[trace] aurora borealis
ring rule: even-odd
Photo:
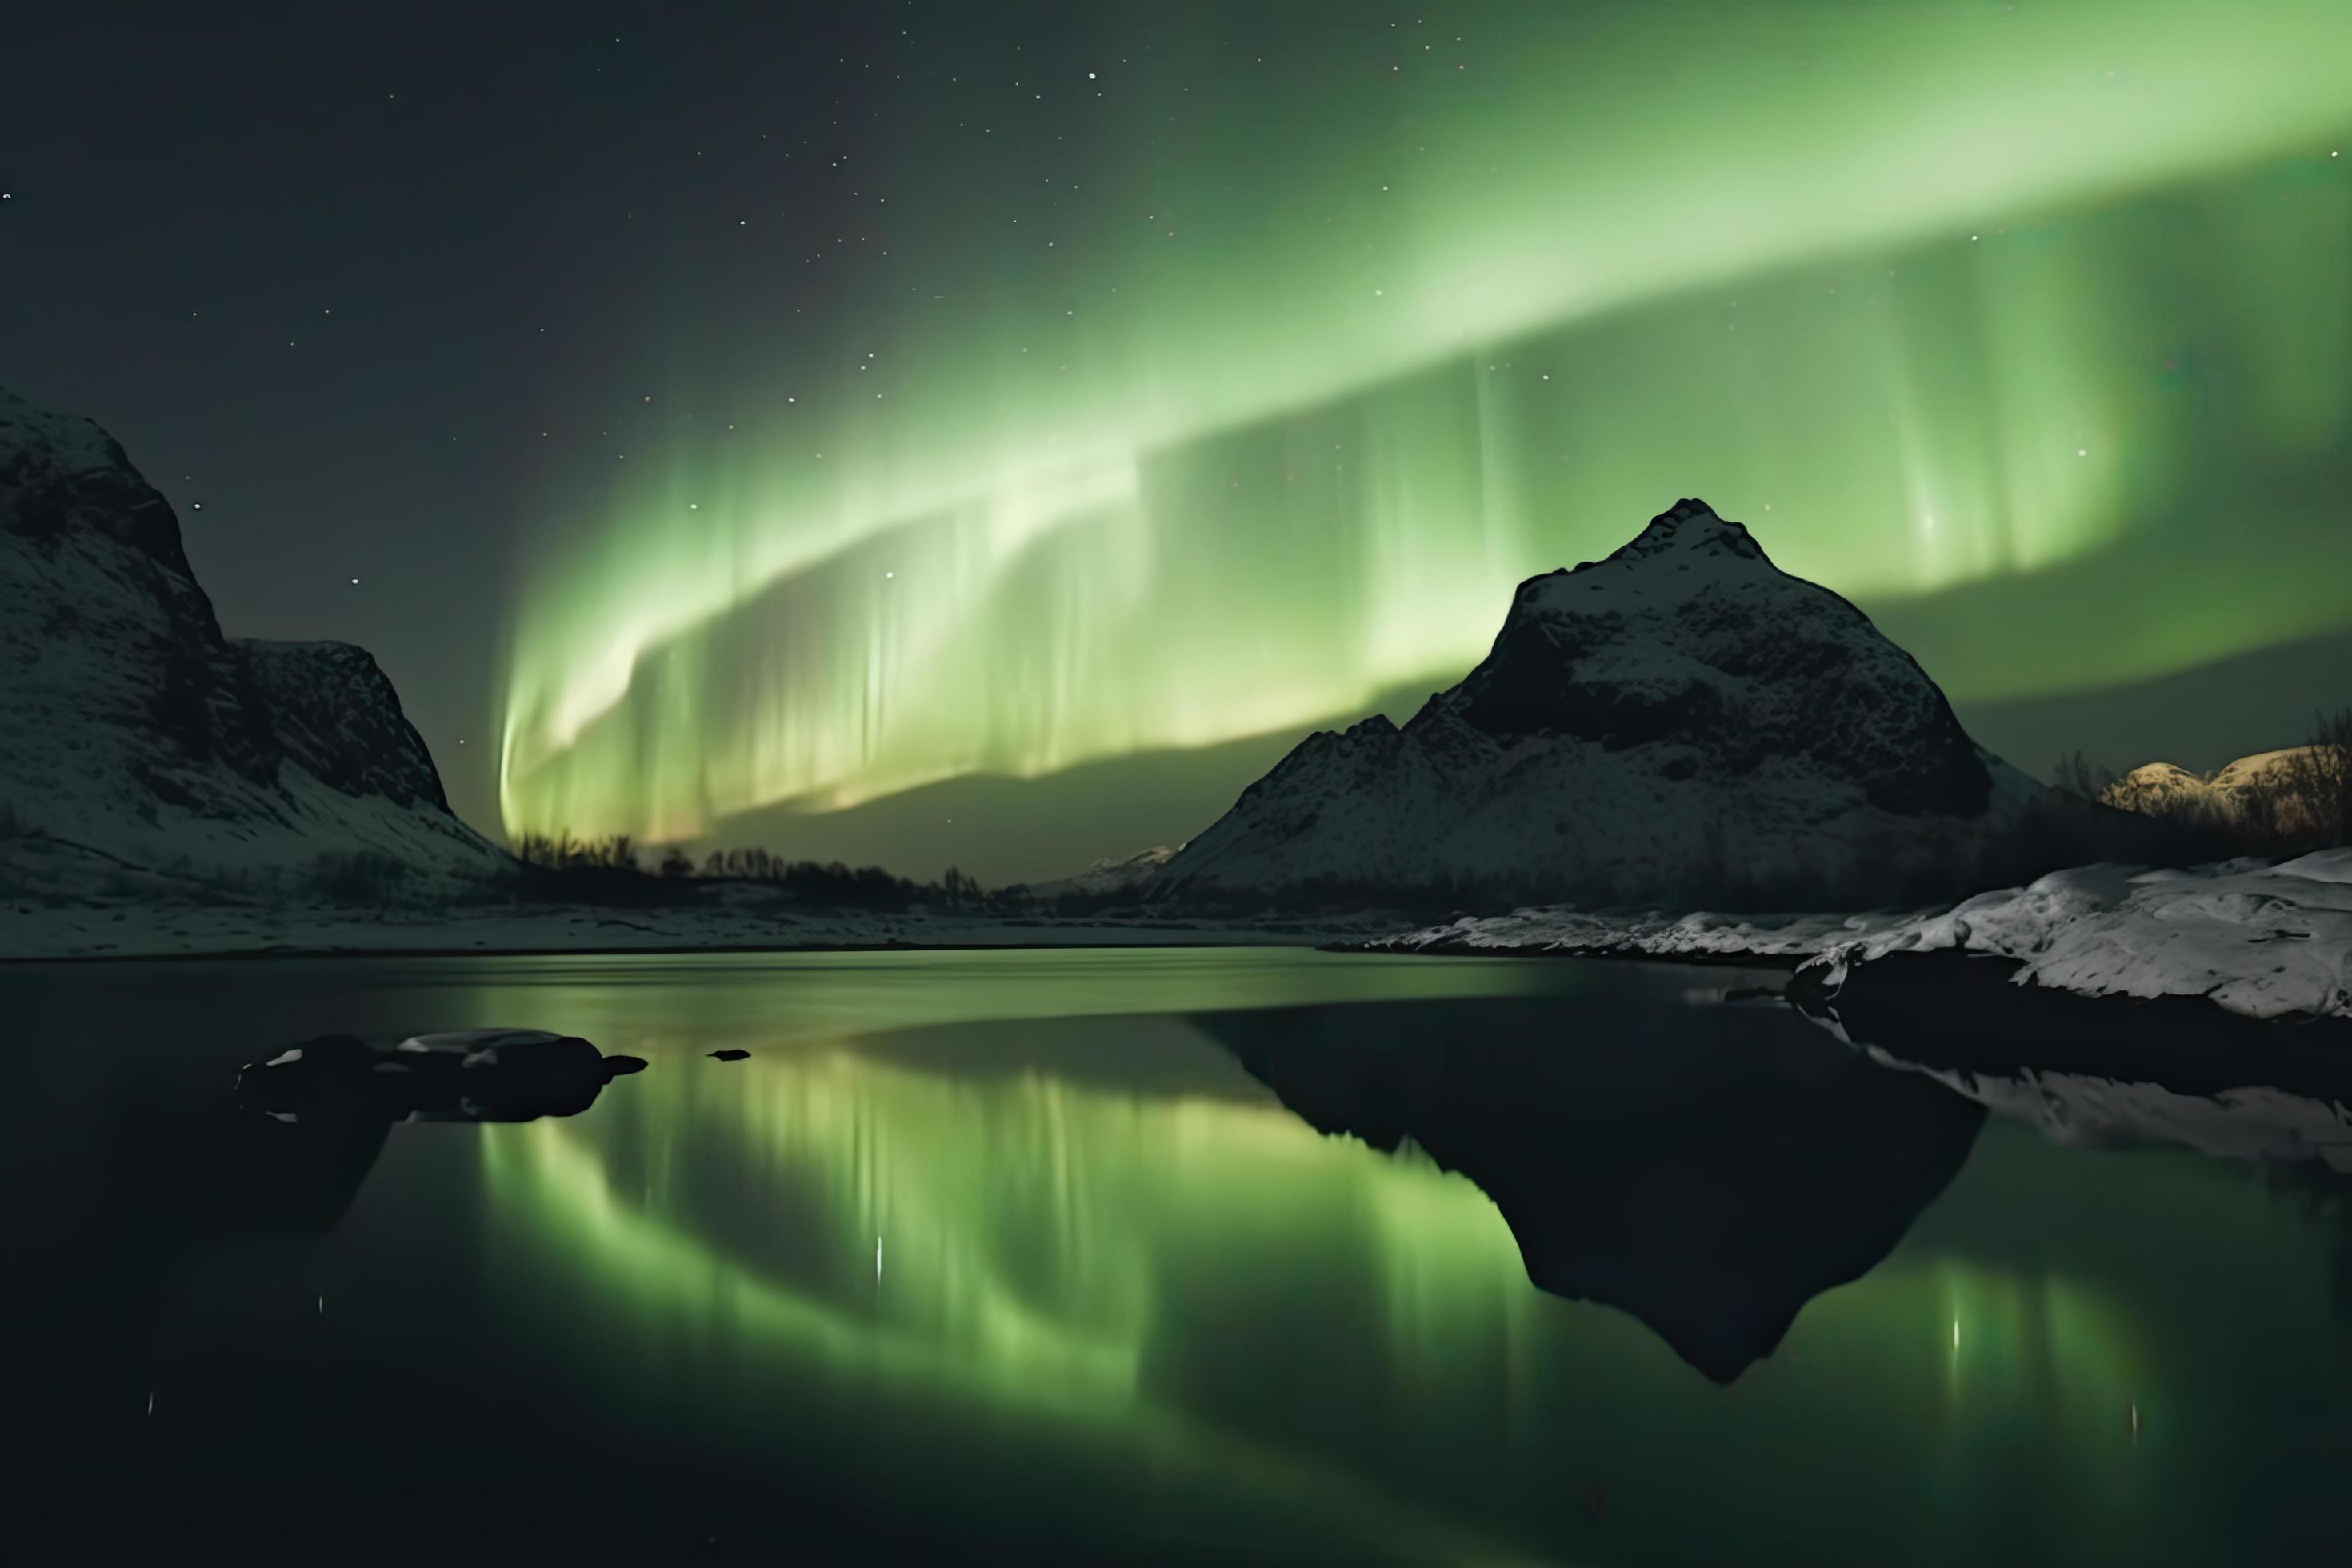
[[[2219,5],[1468,6],[1393,17],[1351,6],[1207,7],[1084,29],[1036,59],[982,44],[971,21],[911,27],[876,124],[835,149],[857,198],[805,261],[837,282],[779,277],[775,310],[823,317],[775,360],[681,324],[670,375],[632,399],[600,498],[551,492],[510,623],[499,792],[506,826],[691,839],[763,806],[827,811],[975,773],[1022,776],[1343,719],[1451,680],[1484,652],[1514,581],[1612,549],[1666,497],[1698,493],[1749,524],[1782,566],[1853,595],[1916,650],[1961,706],[2111,687],[2352,626],[2352,540],[2340,515],[2352,394],[2352,9],[2291,0]],[[685,269],[631,311],[683,323],[698,284]],[[1068,845],[1064,861],[1130,846]]]
[[[0,333],[13,390],[100,419],[173,505],[195,573],[235,635],[353,641],[375,654],[430,748],[457,814],[490,832],[564,827],[1031,881],[1199,832],[1309,729],[1412,708],[1483,653],[1516,580],[1614,548],[1669,500],[1695,494],[1750,526],[1779,563],[1850,595],[1945,686],[1974,735],[2030,771],[2078,746],[2116,769],[2159,758],[2202,769],[2286,742],[2345,696],[2352,479],[2352,12],[2339,0],[1474,0],[1389,9],[1328,0],[1011,0],[985,6],[897,0],[661,14],[592,2],[444,23],[265,5],[236,29],[174,6],[49,7],[18,30],[26,58],[75,62],[22,84],[0,196]]]

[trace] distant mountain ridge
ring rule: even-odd
[[[1311,895],[1458,894],[1465,899],[1738,900],[1826,892],[1850,904],[1880,902],[1972,862],[2049,791],[1974,743],[1927,673],[1843,596],[1777,569],[1748,531],[1697,500],[1682,500],[1608,558],[1521,583],[1487,658],[1401,728],[1380,717],[1306,740],[1151,879],[1155,896],[1243,900]]]
[[[373,657],[351,644],[229,640],[189,565],[173,510],[95,422],[45,408],[0,388],[0,795],[11,835],[133,869],[181,866],[200,879],[210,870],[301,864],[322,855],[375,851],[425,871],[479,872],[504,863],[504,855],[452,815],[431,756]]]
[[[1101,897],[1129,890],[1143,884],[1179,852],[1181,847],[1156,846],[1126,857],[1108,857],[1096,859],[1084,870],[1071,876],[1030,885],[1031,895],[1046,900],[1064,897]]]
[[[2306,745],[2267,751],[2237,759],[2206,775],[2161,761],[2141,764],[2119,777],[2100,795],[2105,804],[2127,810],[2152,813],[2186,805],[2202,805],[2230,815],[2243,811],[2251,794],[2275,786],[2298,760],[2310,756],[2316,748]]]

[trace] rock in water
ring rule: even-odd
[[[1608,558],[1520,584],[1491,652],[1457,687],[1436,694],[1402,730],[1381,716],[1306,740],[1152,879],[1151,894],[1237,902],[1432,897],[1468,905],[1559,900],[1733,905],[1863,904],[1948,892],[2047,791],[1973,742],[1927,674],[1843,597],[1776,568],[1744,526],[1685,499]]]
[[[431,757],[386,679],[366,650],[338,643],[242,642],[226,638],[189,565],[173,510],[100,426],[0,391],[0,792],[19,859],[40,848],[42,872],[63,879],[76,862],[111,875],[151,869],[196,882],[257,868],[300,866],[324,856],[373,856],[409,871],[477,876],[504,864],[503,856],[451,814]]]
[[[387,1050],[376,1050],[354,1036],[313,1038],[241,1068],[236,1088],[240,1105],[286,1121],[425,1119],[508,1121],[577,1114],[590,1107],[608,1079],[644,1069],[644,1060],[629,1056],[604,1057],[584,1038],[535,1030],[491,1028],[443,1032],[411,1037]]]

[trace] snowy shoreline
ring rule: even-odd
[[[1897,953],[1951,952],[2011,961],[2013,984],[2085,995],[2199,997],[2228,1012],[2252,1018],[2352,1017],[2352,849],[2334,849],[2272,865],[2241,860],[2179,871],[2099,865],[2054,872],[2023,887],[1979,894],[1945,910],[1742,918],[1713,914],[1610,914],[1556,909],[1523,909],[1503,916],[1470,918],[1364,944],[1371,951],[1796,962],[1801,971],[1833,987],[1852,968]]]
[[[1751,917],[1608,913],[1538,907],[1399,932],[1391,914],[1224,921],[1127,913],[1089,918],[971,914],[950,910],[825,910],[738,901],[646,908],[506,905],[448,908],[110,902],[0,905],[0,963],[226,957],[534,955],[1139,946],[1304,945],[1391,955],[1612,958],[1787,969],[1832,991],[1854,970],[1896,955],[1948,954],[2007,962],[2012,984],[2075,995],[2189,999],[2248,1019],[2352,1018],[2352,849],[2333,849],[2272,865],[2241,860],[2179,871],[2101,865],[2073,868],[1930,911]]]

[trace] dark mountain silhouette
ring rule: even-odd
[[[1985,1110],[1925,1077],[1887,1070],[1778,1010],[1692,1013],[1687,1029],[1660,1023],[1638,1039],[1578,1037],[1571,1016],[1552,1000],[1402,1003],[1210,1014],[1192,1018],[1310,1125],[1392,1152],[1407,1139],[1490,1195],[1517,1238],[1531,1281],[1551,1293],[1628,1310],[1711,1380],[1727,1384],[1779,1344],[1808,1300],[1874,1268],[1966,1162]]]

